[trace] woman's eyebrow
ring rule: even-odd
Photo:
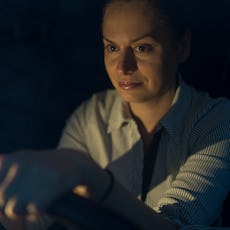
[[[104,36],[103,35],[103,40],[107,41],[107,42],[115,44],[114,43],[113,41],[109,39]]]
[[[148,33],[149,34],[145,34],[139,37],[132,39],[132,42],[136,42],[143,39],[149,38],[153,40],[153,38],[152,34]]]
[[[131,40],[131,43],[133,43],[146,38],[149,38],[153,40],[153,38],[152,34],[148,33],[149,34],[145,34],[139,37],[135,38]],[[113,41],[109,39],[104,36],[103,35],[103,40],[104,40],[110,43],[116,43],[114,42]]]

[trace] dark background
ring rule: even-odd
[[[52,148],[56,146],[66,120],[77,105],[87,98],[94,92],[102,90],[111,86],[104,71],[102,46],[100,29],[102,0],[97,1],[73,0],[0,0],[0,152],[9,152],[24,148],[40,149],[45,148]],[[213,1],[209,0],[185,0],[187,4],[188,15],[192,23],[193,32],[192,53],[191,57],[181,70],[186,80],[198,88],[208,90],[214,96],[220,95],[229,96],[230,43],[230,21],[229,17],[230,1],[226,0]]]

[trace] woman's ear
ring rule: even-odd
[[[179,61],[182,63],[186,61],[189,57],[190,56],[191,44],[191,30],[188,29],[184,34],[180,40],[178,44],[178,48],[179,52],[178,51],[179,57]]]

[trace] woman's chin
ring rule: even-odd
[[[144,102],[144,100],[143,96],[141,96],[133,94],[125,93],[127,94],[121,94],[122,99],[126,102],[129,103],[139,103]]]

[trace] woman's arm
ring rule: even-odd
[[[1,208],[10,219],[12,219],[21,214],[30,212],[43,211],[51,204],[61,196],[78,185],[86,185],[91,192],[94,199],[100,200],[110,184],[110,177],[108,173],[83,154],[73,150],[64,149],[52,151],[34,152],[29,151],[6,155],[1,155],[0,160],[1,169],[0,170],[0,195],[2,206]],[[146,206],[127,191],[115,180],[111,191],[104,201],[104,205],[126,218],[133,223],[137,225],[142,229],[175,229],[174,225]],[[31,211],[28,208],[31,203],[36,209]]]
[[[167,230],[171,230],[176,229],[176,225],[161,215],[157,213],[135,197],[125,189],[116,181],[114,181],[114,184],[110,192],[103,202],[107,207],[123,216],[132,223],[144,230],[160,230],[162,229]],[[101,175],[101,187],[106,188],[105,184],[107,184],[107,188],[109,185],[109,181],[110,177],[105,170]],[[103,187],[103,181],[106,182]],[[100,196],[103,194],[101,192]]]

